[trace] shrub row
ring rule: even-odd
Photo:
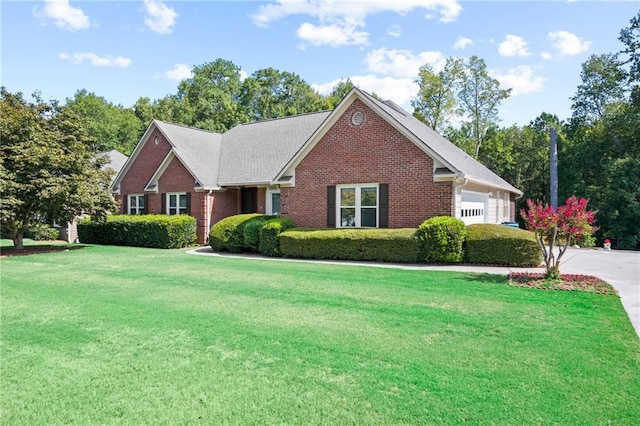
[[[94,244],[130,246],[169,249],[186,247],[196,242],[196,219],[186,215],[111,215],[104,221],[96,221],[86,218],[78,222],[78,234],[80,242]]]
[[[538,266],[542,261],[542,254],[533,233],[525,230],[500,225],[488,224],[474,224],[467,227],[468,234],[466,239],[465,256],[466,262],[470,263],[512,266]]]
[[[394,229],[305,229],[295,228],[280,234],[280,251],[283,256],[292,257],[326,259],[359,260],[391,262],[413,263],[417,261],[420,253],[420,243],[415,236],[416,230],[412,228]]]
[[[209,245],[216,251],[242,252],[247,251],[259,252],[266,255],[273,256],[279,255],[279,233],[294,226],[291,219],[259,214],[241,214],[221,219],[211,228],[209,236]]]
[[[59,235],[59,230],[50,226],[45,223],[37,223],[31,225],[25,233],[23,238],[28,238],[37,241],[47,241],[56,240]]]
[[[322,259],[359,260],[405,263],[425,262],[430,263],[457,263],[461,262],[513,266],[538,266],[542,260],[542,256],[532,232],[496,224],[481,224],[466,226],[461,220],[450,217],[436,217],[426,220],[418,228],[390,229],[314,229],[294,228],[290,219],[256,214],[245,214],[226,218],[215,224],[210,232],[210,246],[217,251],[258,251],[264,255]]]

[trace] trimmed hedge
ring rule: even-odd
[[[420,243],[415,237],[416,230],[411,228],[393,229],[309,229],[295,228],[279,234],[281,255],[288,257],[326,259],[357,260],[408,263],[417,262],[420,251]]]
[[[543,260],[541,251],[532,232],[520,229],[494,224],[475,224],[467,226],[466,251],[466,262],[470,263],[512,266],[539,266]]]
[[[245,250],[250,250],[257,251],[260,226],[267,220],[274,217],[256,213],[242,214],[227,217],[215,223],[210,230],[209,239],[209,244],[213,250],[218,251],[241,252]]]
[[[421,243],[424,256],[425,257],[419,260],[433,263],[460,263],[463,259],[463,244],[467,233],[466,226],[461,220],[447,216],[438,216],[426,220],[419,226],[416,234]]]
[[[280,256],[279,241],[279,235],[283,232],[293,227],[293,221],[287,217],[278,217],[269,220],[263,223],[260,229],[259,238],[258,251],[263,254],[269,256]]]
[[[78,223],[78,234],[80,242],[94,244],[130,246],[169,249],[186,247],[196,242],[196,219],[186,215],[153,215],[114,215],[108,216],[106,221],[102,222],[94,221],[89,218],[85,218]]]

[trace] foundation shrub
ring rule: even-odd
[[[78,223],[78,234],[80,242],[92,244],[131,246],[141,247],[170,249],[186,247],[195,243],[196,239],[196,219],[186,215],[112,215],[107,217],[107,221],[96,221],[86,217]]]
[[[408,263],[413,263],[417,261],[420,250],[419,242],[415,237],[416,230],[412,228],[392,229],[312,229],[294,228],[280,234],[280,251],[283,256],[301,258],[355,260]]]
[[[280,241],[279,237],[281,233],[293,227],[293,221],[287,217],[278,217],[265,221],[260,228],[259,236],[258,251],[263,254],[269,256],[278,256],[281,254],[279,246],[280,245]]]
[[[418,228],[416,235],[421,244],[421,249],[424,256],[421,260],[431,263],[458,263],[462,262],[464,258],[463,251],[463,245],[466,235],[466,225],[461,220],[447,216],[439,216],[425,220]]]
[[[539,266],[543,259],[533,232],[501,225],[491,224],[474,224],[468,226],[467,231],[465,258],[466,262],[470,263],[515,266]]]
[[[250,214],[241,214],[227,217],[219,221],[212,226],[209,236],[209,244],[214,251],[218,251],[241,252],[251,248],[245,243],[245,228],[253,221],[260,224],[264,223],[265,217],[270,217],[260,214],[252,213]],[[249,231],[250,236],[249,239],[251,240],[255,232]]]

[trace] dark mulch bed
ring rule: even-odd
[[[0,257],[24,256],[27,255],[64,251],[80,249],[87,246],[81,245],[48,245],[44,244],[42,245],[35,245],[25,246],[22,250],[17,250],[13,247],[3,247],[0,251]]]
[[[559,279],[552,280],[545,278],[545,273],[531,273],[513,272],[509,274],[509,285],[521,287],[526,287],[546,290],[579,291],[603,294],[617,295],[617,292],[611,285],[597,277],[587,275],[567,274],[562,275]]]

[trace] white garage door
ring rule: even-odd
[[[479,223],[485,223],[485,219],[488,196],[486,194],[466,192],[463,191],[461,195],[462,199],[461,204],[461,220],[467,225]]]

